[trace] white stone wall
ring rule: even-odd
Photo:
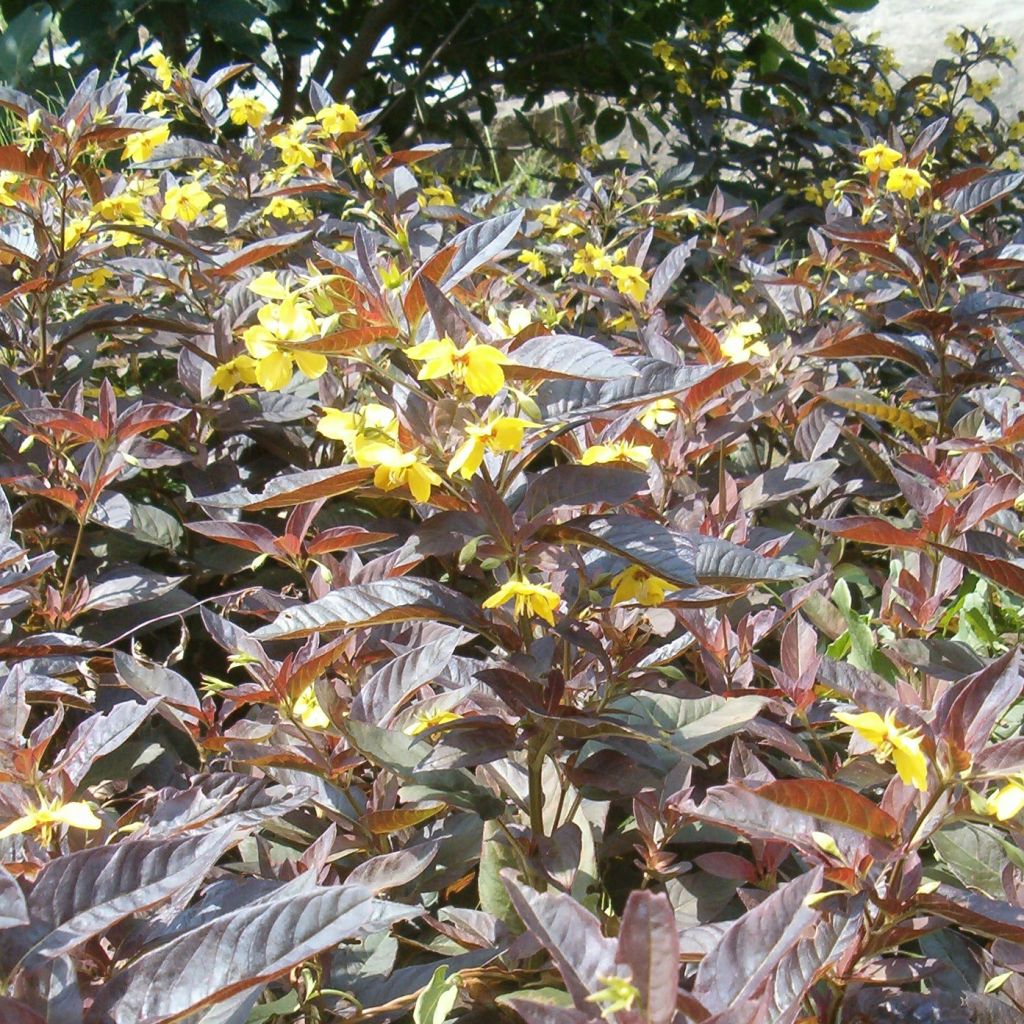
[[[950,53],[943,43],[947,34],[964,26],[976,30],[986,27],[992,34],[1011,38],[1018,46],[1017,66],[1013,74],[1004,74],[1003,82],[993,95],[996,104],[1009,115],[1024,107],[1024,0],[880,0],[875,8],[867,12],[850,15],[847,19],[850,29],[862,38],[873,32],[879,33],[879,42],[891,48],[908,76],[928,70],[937,58]]]

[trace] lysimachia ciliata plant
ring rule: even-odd
[[[352,108],[314,87],[308,117],[280,124],[231,67],[205,82],[156,53],[143,113],[129,111],[125,83],[88,78],[60,112],[4,89],[15,138],[1,149],[0,628],[0,1019],[21,1024],[121,1024],[523,1019],[527,1024],[1016,1021],[1024,1005],[1024,709],[1020,663],[1024,417],[1019,173],[949,156],[957,128],[946,115],[860,124],[831,138],[836,181],[810,229],[793,227],[765,179],[763,204],[734,198],[728,180],[704,193],[635,164],[579,173],[542,199],[466,190],[441,172],[438,145],[391,151]]]

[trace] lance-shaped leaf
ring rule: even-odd
[[[456,251],[441,282],[442,290],[447,293],[458,283],[478,268],[504,251],[518,232],[525,212],[518,210],[473,225],[458,234],[453,241]]]
[[[269,784],[264,780],[231,773],[212,773],[199,777],[193,787],[185,790],[163,791],[148,821],[149,835],[199,830],[208,831],[230,825],[241,828],[277,817],[309,801],[311,789]]]
[[[99,758],[116,750],[142,725],[160,702],[160,697],[155,697],[143,704],[129,699],[118,704],[108,713],[92,715],[81,723],[72,733],[65,748],[56,761],[54,767],[65,773],[73,785],[79,785],[95,762]]]
[[[556,539],[601,548],[626,558],[652,573],[680,587],[695,586],[698,581],[694,566],[695,558],[694,546],[684,536],[650,520],[628,515],[581,517],[562,524],[543,528],[538,534],[545,539]]]
[[[824,869],[818,868],[779,887],[762,902],[738,919],[726,933],[721,942],[699,965],[692,993],[712,1012],[722,1012],[731,1005],[755,996],[775,969],[817,921],[819,914],[807,905],[806,899],[820,888]]]
[[[923,374],[928,372],[928,362],[923,352],[919,351],[908,339],[897,336],[887,337],[869,333],[849,334],[829,340],[807,354],[812,356],[839,359],[878,358],[895,360],[909,365],[918,372]]]
[[[138,839],[90,849],[53,860],[44,867],[29,895],[30,927],[11,933],[10,940],[29,967],[69,951],[105,931],[128,915],[152,908],[182,892],[192,892],[227,849],[241,836],[229,827],[180,839]]]
[[[548,952],[577,1008],[592,1012],[594,1004],[588,1001],[588,996],[606,987],[603,979],[616,973],[616,943],[602,935],[598,920],[570,896],[559,893],[538,893],[518,882],[512,869],[505,868],[501,874],[516,912],[529,932]]]
[[[374,624],[427,619],[446,621],[469,626],[477,632],[487,633],[493,629],[477,603],[446,586],[426,579],[404,577],[375,581],[341,588],[312,603],[283,611],[273,622],[256,631],[252,636],[261,641],[301,637],[314,633],[362,627]]]
[[[755,478],[740,491],[741,507],[749,511],[783,502],[797,494],[816,489],[834,476],[840,464],[834,459],[823,459],[810,462],[795,462],[769,470]]]
[[[1024,942],[1024,910],[1005,901],[965,891],[942,883],[933,893],[917,895],[915,902],[917,909],[925,913],[934,914],[956,923],[971,932],[995,938],[1004,938],[1017,943]]]
[[[933,541],[931,546],[975,572],[983,575],[1016,594],[1024,596],[1024,561],[1016,557],[1008,557],[1002,542],[992,534],[969,531],[962,538],[966,545],[966,550]]]
[[[1010,775],[1024,773],[1024,737],[1017,737],[985,747],[975,759],[972,769],[972,776],[979,778],[1003,778]]]
[[[369,480],[373,473],[373,469],[351,465],[344,465],[280,475],[274,478],[260,495],[253,495],[241,488],[215,495],[198,497],[194,499],[200,505],[229,509],[245,508],[251,511],[289,507],[320,499],[334,497],[353,490]]]
[[[806,994],[828,967],[838,961],[849,950],[857,936],[861,925],[861,909],[858,905],[856,912],[848,908],[845,913],[821,915],[809,937],[800,940],[780,962],[769,990],[771,998],[764,1024],[788,1024],[799,1016]]]
[[[547,378],[593,380],[610,380],[638,376],[638,371],[629,360],[615,356],[604,346],[596,342],[569,335],[538,335],[509,352],[509,358],[514,362],[505,368],[506,376],[513,379],[541,380]]]
[[[530,480],[523,498],[523,510],[530,518],[551,507],[598,505],[620,506],[648,487],[648,478],[644,473],[615,466],[570,464],[556,466],[539,473]]]
[[[914,529],[898,526],[882,518],[869,516],[851,516],[837,519],[810,520],[811,524],[837,536],[863,543],[888,547],[918,549],[925,547],[923,530]]]
[[[27,924],[29,920],[28,910],[25,897],[16,879],[0,864],[0,930],[8,929]]]
[[[806,567],[761,555],[748,549],[725,540],[696,533],[688,532],[684,534],[677,534],[690,542],[695,550],[695,569],[699,583],[709,586],[740,587],[760,582],[773,582],[794,581],[808,577],[812,573]]]
[[[681,273],[697,245],[699,240],[699,236],[695,236],[676,246],[666,254],[659,264],[651,278],[650,288],[645,304],[648,309],[653,309],[661,302],[671,286]]]
[[[843,408],[881,420],[913,436],[923,435],[935,429],[934,422],[920,417],[904,408],[886,403],[869,390],[849,388],[836,388],[821,394],[828,401]]]
[[[897,839],[900,833],[899,825],[894,818],[861,794],[839,783],[817,779],[788,779],[772,782],[758,787],[755,791],[757,795],[781,806],[804,812],[823,820],[839,824],[879,839],[891,841]]]
[[[664,693],[638,692],[624,695],[611,703],[608,710],[629,727],[657,738],[686,753],[694,753],[744,729],[758,715],[768,702],[767,698],[749,694],[727,699],[714,695],[696,699],[687,699]]]
[[[547,381],[539,387],[536,399],[546,419],[556,419],[570,414],[574,417],[594,412],[645,405],[657,399],[683,393],[712,374],[714,369],[708,366],[679,366],[653,359],[633,359],[632,363],[637,375],[614,380],[586,382],[577,380]]]
[[[1020,695],[1024,685],[1020,670],[1019,649],[1013,649],[998,658],[985,668],[951,687],[934,706],[934,721],[940,725],[946,738],[960,749],[973,754],[979,753],[985,745],[997,722]]]
[[[617,960],[630,968],[632,983],[639,989],[642,1007],[638,1010],[646,1024],[669,1024],[675,1018],[679,978],[679,937],[673,909],[667,896],[646,891],[633,891],[628,898],[620,927]]]
[[[113,1024],[160,1024],[230,997],[258,983],[269,982],[322,951],[349,939],[358,939],[387,929],[395,922],[415,917],[420,909],[377,900],[362,885],[318,889],[241,908],[182,935],[140,957],[109,980],[100,991],[92,1007],[90,1022],[109,1021]]]
[[[259,240],[237,251],[230,251],[214,258],[215,266],[205,272],[213,277],[231,277],[239,271],[251,265],[268,259],[290,248],[309,240],[315,234],[311,229]]]
[[[389,661],[364,684],[353,699],[349,713],[351,718],[378,724],[385,721],[407,694],[440,675],[450,660],[457,646],[466,639],[460,631],[452,630],[435,640],[400,654]]]
[[[790,844],[813,855],[821,854],[811,836],[812,831],[823,831],[823,821],[810,813],[781,805],[761,796],[755,791],[736,784],[728,784],[710,788],[700,806],[687,807],[687,812],[699,820],[715,824],[750,839],[779,840]],[[868,840],[860,833],[845,826],[833,824],[828,830],[845,856],[853,858]],[[875,852],[881,856],[886,848],[878,844]]]
[[[951,192],[945,199],[943,203],[944,208],[963,216],[968,216],[1005,197],[1017,190],[1024,181],[1024,172],[1005,172],[988,174],[981,178]]]

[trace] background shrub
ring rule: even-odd
[[[441,174],[442,144],[390,149],[355,110],[313,84],[309,116],[281,120],[228,69],[208,75],[150,52],[146,114],[131,109],[128,82],[88,76],[56,113],[12,88],[0,92],[14,128],[0,155],[0,324],[7,340],[0,369],[0,918],[4,1021],[158,1022],[501,1019],[534,1022],[1016,1020],[1023,1002],[1019,816],[1024,804],[1019,648],[1024,590],[1018,170],[989,168],[985,152],[1012,163],[1017,123],[962,98],[1007,47],[966,32],[932,77],[863,106],[885,54],[842,37],[802,66],[857,82],[820,112],[811,140],[786,125],[731,142],[731,105],[692,168],[665,172],[592,150],[529,189],[473,187],[474,172]],[[658,62],[711,49],[691,36],[657,48]]]

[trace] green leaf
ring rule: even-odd
[[[447,977],[447,965],[441,965],[434,973],[429,984],[418,997],[413,1012],[413,1024],[442,1024],[446,1020],[458,997],[459,988],[457,979],[458,975]]]
[[[594,127],[596,141],[600,144],[608,142],[617,136],[625,129],[626,117],[622,110],[612,107],[606,107],[597,116]]]
[[[48,3],[35,3],[23,10],[9,22],[5,31],[0,36],[0,79],[7,84],[17,83],[31,67],[35,56],[46,37],[52,23],[53,11]]]
[[[936,853],[946,866],[964,885],[981,891],[995,898],[1003,898],[1002,872],[1008,860],[1024,869],[1024,855],[1013,846],[1003,840],[995,829],[974,823],[958,823],[942,829],[932,837],[931,842]]]

